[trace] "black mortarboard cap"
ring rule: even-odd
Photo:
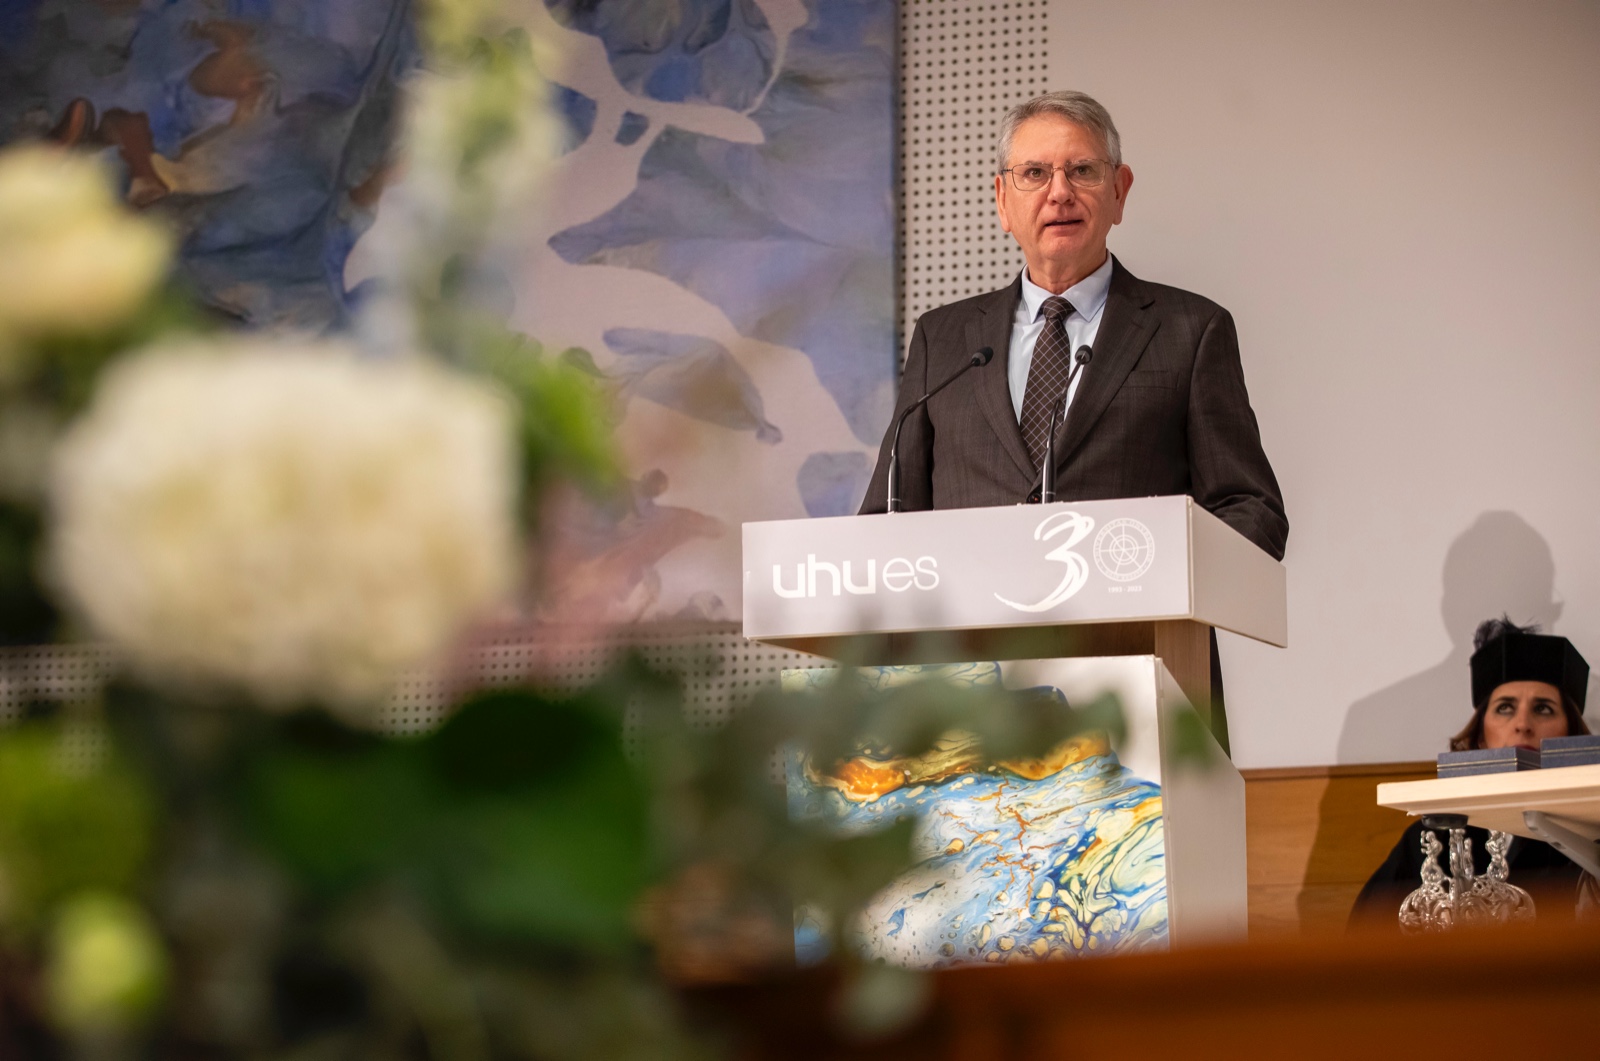
[[[1575,704],[1580,713],[1584,711],[1590,667],[1566,637],[1507,632],[1484,643],[1470,659],[1472,700],[1475,705],[1484,703],[1498,685],[1516,681],[1540,681],[1555,686]]]

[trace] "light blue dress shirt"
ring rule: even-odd
[[[1022,291],[1011,330],[1008,352],[1008,384],[1014,412],[1019,422],[1034,348],[1046,322],[1040,311],[1045,300],[1054,294],[1031,282],[1024,267],[1021,279]],[[1074,311],[1066,318],[1065,327],[1072,352],[1084,345],[1093,346],[1107,298],[1113,263],[1109,252],[1103,266],[1061,294],[1074,306]],[[1092,371],[1092,363],[1079,372],[1069,389],[1066,405],[1068,410],[1086,372]]]

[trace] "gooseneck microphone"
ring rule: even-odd
[[[901,511],[901,500],[899,494],[898,444],[902,428],[908,416],[969,370],[986,365],[992,360],[994,353],[993,348],[986,346],[978,350],[956,370],[905,409],[896,421],[889,459],[887,478],[887,512],[891,513]]]
[[[1092,360],[1092,350],[1087,344],[1079,347],[1074,356],[1074,363],[1061,396],[1052,406],[1040,483],[1040,503],[1047,504],[1055,501],[1055,447],[1058,413],[1064,418],[1066,404],[1071,393],[1071,387],[1078,374]]]

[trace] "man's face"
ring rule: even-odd
[[[1060,168],[1086,159],[1107,159],[1106,146],[1090,131],[1062,117],[1047,115],[1030,118],[1017,129],[1013,137],[1008,167],[1031,163],[1057,167],[1048,184],[1035,191],[1019,192],[1006,172],[997,176],[995,186],[998,212],[1004,229],[1014,237],[1024,252],[1032,282],[1058,293],[1095,270],[1105,261],[1107,236],[1112,226],[1120,223],[1133,176],[1127,165],[1115,168],[1097,188],[1078,188],[1071,185]]]

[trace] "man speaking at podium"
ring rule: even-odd
[[[896,411],[860,511],[864,514],[886,511],[895,425],[909,410],[897,447],[899,507],[909,510],[1007,505],[1040,499],[1043,456],[1053,449],[1056,499],[1070,501],[1186,494],[1276,559],[1283,557],[1288,526],[1277,481],[1263,450],[1245,386],[1234,325],[1229,312],[1199,295],[1135,278],[1107,249],[1107,234],[1122,218],[1134,174],[1121,160],[1120,139],[1108,111],[1082,92],[1056,92],[1023,103],[1007,114],[1000,127],[995,195],[1001,224],[1023,250],[1027,268],[1006,288],[936,308],[919,318],[909,349]],[[913,406],[966,365],[971,368],[913,411]],[[986,347],[995,353],[991,364],[973,356]]]
[[[896,408],[860,513],[886,512],[891,491],[905,510],[981,507],[1039,501],[1048,481],[1058,501],[1187,494],[1247,539],[1281,561],[1289,529],[1279,487],[1264,451],[1246,389],[1233,319],[1225,309],[1194,293],[1137,279],[1107,249],[1107,233],[1122,220],[1134,174],[1121,160],[1119,135],[1105,107],[1081,92],[1057,92],[1035,98],[1009,111],[1000,127],[995,195],[1001,224],[1022,248],[1027,266],[1017,279],[1002,289],[933,309],[919,319],[910,345]],[[1218,740],[1228,747],[1220,667],[1214,631],[1210,637],[1211,717]],[[1044,475],[1046,453],[1053,455],[1053,476]]]

